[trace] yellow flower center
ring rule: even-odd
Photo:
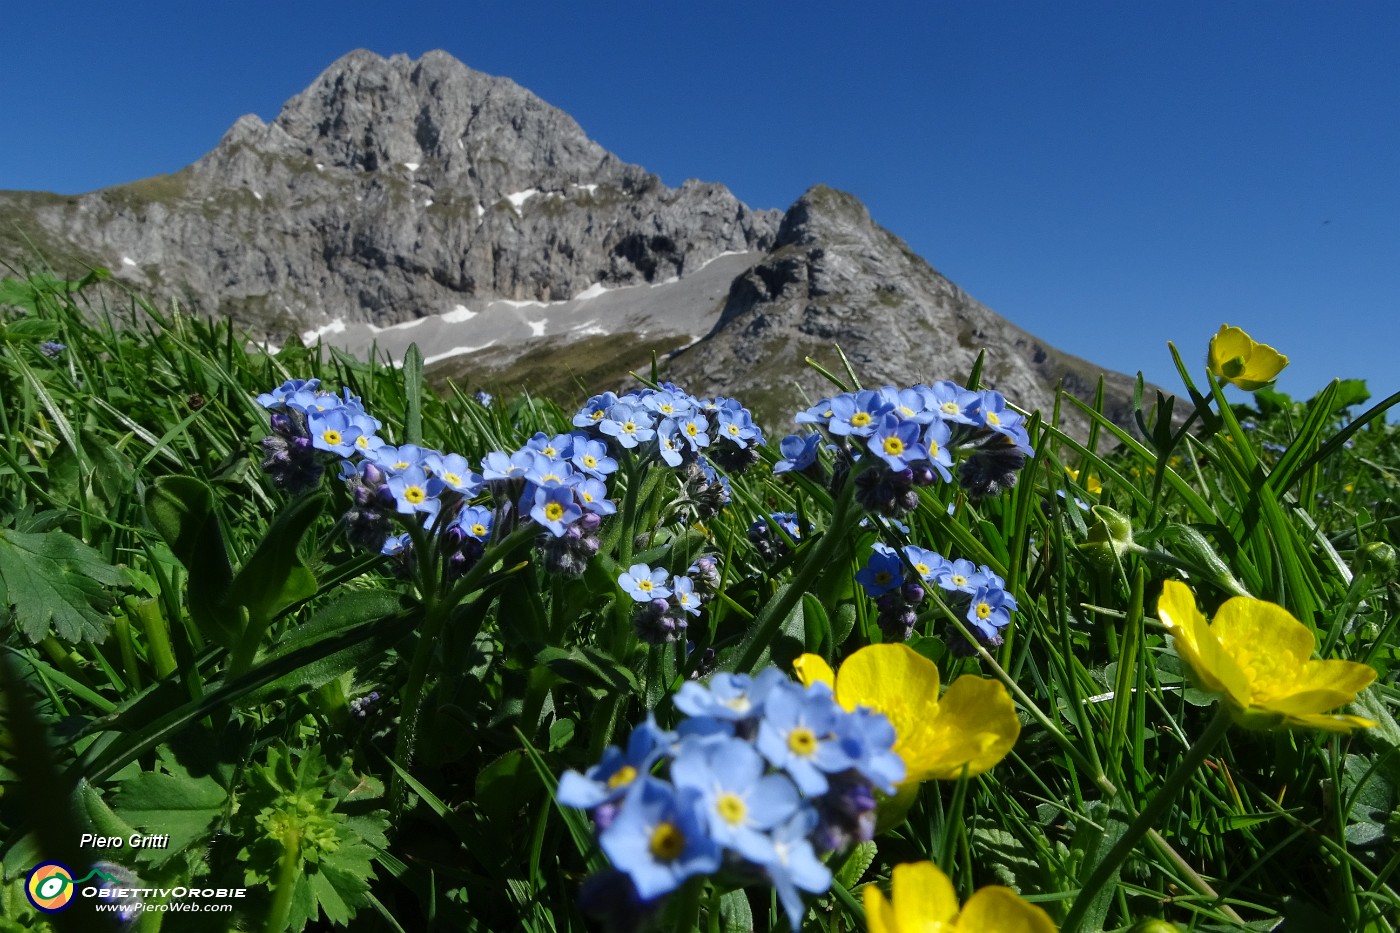
[[[642,579],[637,582],[638,588],[645,592],[649,592],[653,589],[654,585],[650,579]]]
[[[985,620],[992,614],[992,610],[988,603],[984,602],[979,602],[976,607],[976,613],[979,619]]]
[[[427,497],[426,492],[421,486],[405,486],[404,493],[404,499],[413,504],[421,504]]]
[[[541,451],[547,456],[553,458],[557,457],[557,453],[555,448],[551,446],[547,446]]]
[[[736,436],[741,432],[737,425],[730,424],[727,429],[730,434]]]
[[[953,574],[950,579],[956,589],[966,585],[968,581],[966,577],[958,574]]]
[[[723,705],[739,713],[747,713],[751,708],[751,703],[749,699],[746,695],[742,694],[722,701]]]
[[[885,439],[883,443],[883,448],[886,454],[899,456],[904,450],[904,445],[901,439],[896,436],[892,436]]]
[[[1236,660],[1248,681],[1255,700],[1264,701],[1274,698],[1288,696],[1296,692],[1298,667],[1296,660],[1273,651],[1252,651],[1244,647],[1235,647]]]
[[[855,413],[851,418],[850,422],[853,426],[862,427],[869,425],[872,419],[870,414],[864,411]]]
[[[581,491],[580,495],[584,502],[590,503],[594,501],[594,497],[589,493],[585,491]]]
[[[999,415],[995,412],[988,411],[985,416],[985,419],[988,424],[992,426],[999,426],[1000,422]]]
[[[901,413],[907,417],[912,417],[915,413],[912,409],[906,406],[901,405],[900,408]]]
[[[649,842],[649,849],[654,858],[662,862],[668,862],[673,861],[681,855],[684,850],[686,841],[683,833],[675,824],[668,822],[663,822],[653,830]]]
[[[698,436],[699,431],[699,426],[692,422],[686,425],[686,433],[692,437]]]
[[[589,454],[582,457],[583,464],[588,468],[595,468],[597,465],[597,459],[593,455]]]
[[[921,563],[916,563],[914,566],[916,571],[920,574],[921,577],[926,577],[931,573],[931,569],[927,564]]]
[[[602,420],[605,413],[601,410],[595,410],[591,415],[591,420],[596,421]]]
[[[370,439],[368,435],[361,435],[356,441],[356,446],[362,449],[368,449]]]
[[[409,468],[410,465],[407,461],[401,460],[396,462],[393,466],[394,469],[399,470],[405,470]]]
[[[630,765],[623,765],[610,777],[606,783],[609,790],[615,790],[621,787],[629,785],[637,776],[637,769]]]
[[[807,727],[800,726],[795,728],[789,733],[788,744],[789,750],[795,754],[805,757],[814,753],[818,744],[816,735]]]
[[[668,403],[664,403],[658,406],[660,412],[664,414],[672,414],[674,411],[674,406]]]
[[[637,430],[636,424],[631,421],[627,421],[622,425],[622,429],[625,433],[632,434]]]
[[[452,473],[444,473],[443,478],[444,482],[451,486],[455,487],[463,485],[463,482],[459,474]]]
[[[486,527],[480,523],[474,523],[471,527],[471,533],[477,537],[483,537],[486,535],[487,531]]]
[[[717,812],[724,821],[734,826],[742,824],[746,819],[747,808],[743,799],[732,793],[725,793],[717,799],[715,807]]]
[[[951,415],[957,415],[961,412],[956,402],[949,401],[941,404],[941,410],[944,414]]]
[[[560,503],[551,501],[545,505],[544,512],[547,519],[551,521],[557,521],[561,519],[565,513],[565,507]]]
[[[323,432],[323,441],[332,446],[339,446],[342,442],[342,435],[337,431],[333,429],[328,429]]]

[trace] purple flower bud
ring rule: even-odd
[[[363,466],[361,475],[364,483],[368,486],[372,487],[376,487],[384,485],[387,479],[385,472],[375,464],[366,462]]]
[[[585,534],[590,534],[600,528],[602,518],[599,514],[592,512],[584,512],[577,524]]]
[[[917,583],[908,583],[903,588],[902,594],[905,602],[912,605],[916,605],[922,602],[925,596],[925,591],[923,587]]]

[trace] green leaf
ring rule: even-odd
[[[636,676],[631,670],[619,664],[606,653],[594,649],[576,647],[568,649],[548,646],[535,656],[535,662],[546,667],[563,680],[594,690],[626,694],[637,694],[640,689]]]
[[[417,445],[422,443],[423,360],[422,354],[416,343],[412,343],[404,354],[402,369],[405,392],[405,430],[404,443]]]
[[[1291,398],[1287,394],[1267,388],[1262,388],[1254,392],[1255,404],[1261,415],[1266,417],[1290,410],[1293,403]]]
[[[753,933],[755,925],[752,909],[746,890],[740,889],[724,893],[720,899],[720,929],[725,933]]]
[[[101,642],[106,638],[111,622],[106,610],[112,599],[107,589],[119,585],[125,580],[121,570],[105,562],[99,553],[65,532],[55,530],[36,535],[0,528],[0,604],[13,606],[20,629],[33,644],[42,641],[50,632],[50,623],[59,637],[68,642],[86,641]]]
[[[1338,382],[1337,387],[1328,407],[1328,414],[1339,413],[1352,406],[1362,404],[1371,398],[1371,394],[1367,388],[1365,381],[1360,379],[1345,379]],[[1317,401],[1323,394],[1319,393],[1310,403]]]
[[[877,844],[872,839],[857,844],[846,856],[834,873],[835,879],[843,886],[849,889],[857,885],[876,857],[878,850]]]
[[[248,609],[248,626],[261,629],[282,610],[315,594],[317,589],[316,578],[297,555],[297,548],[307,531],[325,506],[327,496],[320,494],[296,498],[276,518],[256,550],[232,580],[232,600]]]
[[[180,769],[179,773],[143,772],[121,783],[115,808],[117,814],[138,829],[150,834],[168,834],[168,845],[163,848],[141,849],[141,855],[158,864],[179,855],[209,834],[216,819],[222,814],[228,795],[226,790],[210,776],[194,777]]]
[[[233,574],[220,524],[213,508],[213,493],[207,485],[194,477],[171,475],[160,477],[146,499],[147,515],[175,555],[189,572],[188,598],[190,614],[205,636],[230,649],[238,643],[241,622],[230,614],[225,602],[233,581]]]

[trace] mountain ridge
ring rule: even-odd
[[[760,410],[791,413],[799,392],[827,392],[805,357],[829,358],[838,343],[868,383],[960,378],[984,346],[989,351],[984,380],[1020,405],[1048,408],[1061,381],[1082,398],[1092,393],[1099,368],[1053,348],[978,303],[872,219],[858,199],[818,184],[785,211],[749,209],[721,184],[688,180],[676,189],[602,148],[569,116],[508,79],[482,74],[438,50],[414,59],[355,50],[337,60],[268,122],[250,114],[237,118],[214,149],[179,172],[75,196],[0,191],[0,213],[14,221],[0,236],[0,259],[16,263],[36,244],[77,264],[108,265],[127,286],[231,321],[275,345],[302,338],[398,355],[411,340],[432,339],[423,354],[442,359],[437,375],[508,376],[531,354],[546,361],[534,371],[575,370],[568,353],[584,339],[607,344],[608,366],[589,365],[590,380],[614,379],[645,364],[652,351],[668,354],[667,371],[701,394],[753,394]],[[1110,416],[1125,423],[1131,384],[1126,376],[1108,375]]]

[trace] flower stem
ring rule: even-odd
[[[283,837],[284,851],[278,863],[276,881],[273,887],[272,901],[269,907],[264,926],[265,933],[282,933],[288,926],[293,896],[301,871],[301,833],[294,830],[287,830]]]
[[[1163,817],[1214,747],[1225,734],[1231,723],[1230,711],[1222,704],[1218,704],[1214,718],[1189,749],[1182,761],[1109,851],[1096,865],[1075,900],[1066,921],[1061,926],[1062,933],[1077,933],[1094,898],[1116,873],[1138,843]]]

